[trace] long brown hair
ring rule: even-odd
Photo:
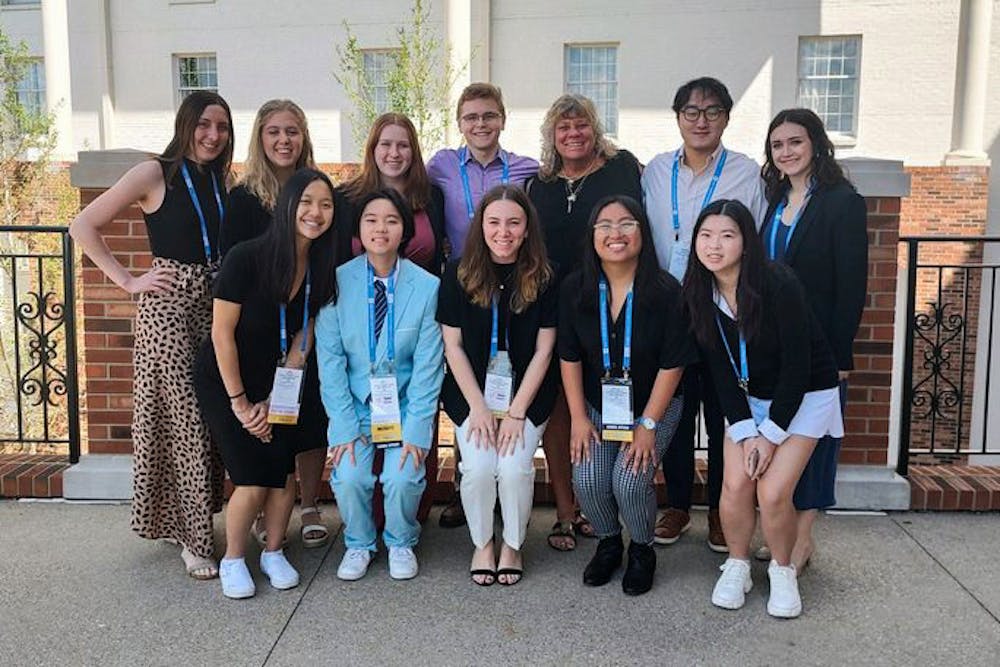
[[[185,97],[176,113],[174,135],[165,149],[158,157],[160,161],[169,165],[165,175],[165,182],[168,188],[184,158],[191,151],[195,133],[202,114],[207,107],[213,105],[220,106],[225,111],[229,124],[229,138],[227,144],[219,155],[207,166],[218,174],[224,182],[228,178],[233,154],[234,132],[231,110],[226,101],[218,93],[202,90],[192,92]]]
[[[370,131],[365,145],[362,169],[357,177],[345,185],[345,191],[349,199],[356,204],[366,195],[383,188],[379,171],[374,158],[374,152],[383,130],[388,126],[394,125],[402,128],[407,132],[412,154],[411,164],[405,176],[405,183],[402,195],[414,212],[424,210],[429,203],[430,191],[430,183],[423,160],[415,127],[409,118],[402,114],[390,112],[383,114],[376,119]]]
[[[483,231],[484,210],[492,203],[501,200],[512,201],[524,211],[526,218],[525,238],[518,252],[515,264],[515,283],[510,299],[510,310],[515,313],[521,313],[537,300],[553,278],[554,272],[549,264],[538,214],[525,192],[518,186],[498,185],[485,194],[477,207],[469,229],[464,249],[457,271],[458,281],[475,305],[484,308],[489,307],[494,297],[500,293],[499,283]]]
[[[773,201],[790,187],[788,180],[777,167],[773,158],[771,146],[771,135],[777,127],[785,123],[797,124],[805,129],[812,144],[813,152],[811,168],[811,175],[819,185],[834,185],[848,180],[839,164],[835,161],[835,148],[824,127],[823,122],[815,112],[806,108],[793,108],[780,111],[771,122],[768,128],[765,141],[765,161],[760,173],[765,183],[765,193],[769,201]]]

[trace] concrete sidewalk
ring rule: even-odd
[[[755,586],[743,610],[732,612],[712,607],[709,596],[722,558],[705,548],[705,512],[696,513],[692,530],[678,544],[660,550],[656,585],[651,593],[634,599],[622,595],[619,577],[603,589],[584,588],[579,577],[596,544],[583,539],[577,552],[562,554],[545,547],[545,534],[555,515],[550,508],[536,509],[525,549],[526,578],[514,588],[473,586],[466,574],[471,547],[466,530],[438,529],[434,510],[420,545],[421,574],[411,582],[390,581],[383,551],[363,581],[345,584],[334,577],[343,549],[341,538],[321,550],[303,550],[293,538],[288,557],[302,572],[303,582],[295,591],[272,591],[253,563],[259,594],[249,601],[224,599],[218,581],[199,583],[185,576],[176,546],[136,539],[128,530],[128,506],[0,502],[0,664],[4,665],[118,665],[521,664],[951,665],[998,665],[1000,650],[1000,579],[995,562],[1000,540],[999,514],[894,514],[890,516],[822,516],[816,527],[821,551],[800,581],[805,611],[797,621],[778,621],[765,615],[767,587],[764,563],[754,563]]]

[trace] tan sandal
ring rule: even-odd
[[[323,546],[329,538],[329,529],[322,523],[313,523],[307,524],[303,522],[301,529],[301,536],[304,547],[309,548],[315,548]],[[304,506],[300,508],[300,517],[309,514],[315,514],[320,517],[320,521],[322,521],[322,516],[318,506]],[[308,537],[310,533],[320,533],[320,537]]]
[[[219,573],[218,565],[213,559],[196,556],[185,546],[181,552],[181,557],[185,564],[187,574],[191,577],[197,580],[210,580],[218,577]]]

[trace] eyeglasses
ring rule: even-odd
[[[626,235],[630,235],[636,232],[639,227],[639,222],[633,219],[626,219],[615,223],[608,221],[600,221],[594,224],[594,231],[605,235],[610,235],[614,230]]]
[[[712,122],[718,120],[726,110],[722,106],[714,105],[702,108],[692,105],[682,107],[680,114],[687,122],[696,122],[703,113],[707,121]]]
[[[461,121],[465,123],[474,125],[480,122],[489,124],[499,121],[502,117],[500,113],[492,111],[488,111],[481,114],[471,113],[461,116]]]

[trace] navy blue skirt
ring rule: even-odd
[[[797,484],[793,497],[794,506],[798,511],[829,508],[836,504],[835,487],[837,465],[842,439],[827,436],[818,440],[817,444]],[[840,381],[841,410],[845,411],[847,388],[847,381]]]

